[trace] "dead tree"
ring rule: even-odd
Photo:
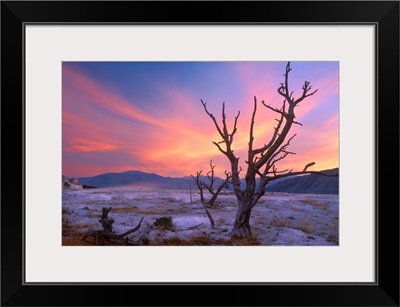
[[[202,170],[196,172],[196,176],[192,175],[191,176],[194,181],[195,181],[196,185],[199,190],[200,200],[203,205],[205,201],[204,195],[203,189],[205,188],[203,180],[201,180],[201,176]]]
[[[208,207],[214,207],[216,199],[221,192],[223,188],[227,187],[228,183],[230,183],[231,175],[229,172],[225,171],[225,178],[217,188],[216,185],[217,179],[215,176],[215,165],[212,164],[212,160],[210,160],[210,170],[206,175],[208,182],[201,178],[202,170],[196,172],[196,176],[191,175],[192,179],[195,181],[196,185],[199,189],[200,199],[203,204]],[[203,190],[206,189],[210,193],[211,197],[207,202],[205,199]]]
[[[197,171],[196,173],[196,177],[192,175],[191,176],[195,182],[199,190],[201,204],[202,204],[204,208],[208,218],[210,222],[211,228],[214,229],[215,227],[215,223],[205,203],[205,200],[203,191],[205,187],[204,184],[204,183],[201,179],[200,180],[202,171]]]
[[[227,187],[230,182],[231,177],[231,173],[225,171],[225,178],[216,189],[215,185],[217,181],[215,174],[215,170],[214,172],[215,165],[212,164],[212,160],[210,160],[210,170],[206,175],[208,182],[205,181],[201,176],[202,170],[196,172],[196,176],[190,175],[195,182],[199,190],[200,200],[206,207],[214,207],[216,199],[221,192],[223,188]],[[211,194],[211,198],[207,201],[205,200],[204,193],[204,188]]]
[[[208,208],[209,207],[213,207],[218,196],[222,190],[224,188],[225,188],[230,181],[231,177],[231,173],[225,171],[225,178],[215,191],[214,189],[214,185],[216,182],[214,167],[215,169],[215,165],[212,164],[212,160],[210,160],[210,168],[211,170],[207,173],[207,177],[209,181],[209,183],[207,183],[203,181],[203,184],[208,191],[212,195],[210,199],[207,203]]]
[[[207,173],[207,177],[210,183],[207,183],[201,179],[201,175],[202,171],[197,171],[195,176],[191,175],[191,176],[195,182],[197,187],[198,187],[200,196],[200,200],[203,206],[210,221],[211,228],[215,229],[215,223],[208,209],[207,208],[213,207],[218,196],[224,187],[226,187],[231,177],[230,173],[225,170],[225,175],[226,177],[218,187],[216,190],[214,185],[216,182],[215,173],[214,169],[216,165],[213,165],[211,159],[210,164],[211,170]],[[206,201],[204,195],[203,189],[208,190],[211,195],[210,200]]]
[[[279,109],[271,106],[262,101],[262,105],[277,114],[277,124],[273,131],[272,137],[262,146],[258,148],[253,148],[255,118],[257,110],[257,100],[254,96],[254,104],[249,131],[248,154],[246,163],[247,167],[245,178],[245,188],[241,188],[239,159],[235,154],[232,147],[235,135],[237,131],[237,123],[240,113],[234,118],[233,129],[229,132],[226,121],[225,103],[222,104],[222,124],[218,123],[215,117],[208,109],[206,103],[201,100],[204,109],[207,114],[212,120],[222,140],[213,143],[218,149],[222,153],[229,159],[231,166],[231,172],[233,188],[238,202],[238,206],[233,228],[231,232],[231,236],[247,236],[251,235],[250,219],[252,210],[259,200],[265,193],[265,188],[267,184],[273,180],[289,176],[314,173],[324,175],[323,173],[306,170],[311,166],[315,164],[314,162],[308,163],[301,171],[285,170],[278,170],[277,163],[289,155],[295,153],[288,151],[289,144],[297,134],[288,137],[291,128],[294,124],[303,125],[295,120],[295,107],[306,98],[315,94],[317,90],[311,91],[311,87],[310,82],[305,81],[303,86],[301,95],[297,98],[294,97],[294,92],[289,90],[289,74],[291,70],[290,63],[288,61],[284,77],[284,81],[277,90],[278,94],[284,98],[282,105]],[[256,185],[256,177],[260,177],[258,187]]]
[[[101,223],[103,230],[99,230],[90,232],[84,236],[83,236],[82,240],[88,243],[95,245],[140,245],[140,241],[135,241],[129,240],[126,236],[130,234],[139,230],[141,226],[141,223],[144,217],[142,217],[137,226],[121,234],[116,234],[113,230],[113,226],[114,220],[108,217],[108,213],[111,211],[112,207],[102,207],[102,215],[99,221]]]

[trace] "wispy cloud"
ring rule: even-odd
[[[221,97],[226,97],[227,124],[232,129],[234,116],[240,111],[234,143],[234,148],[243,165],[247,155],[250,117],[253,111],[254,95],[259,100],[254,133],[256,146],[261,146],[270,140],[278,116],[261,105],[261,99],[279,108],[283,100],[276,91],[282,79],[282,63],[233,62],[215,65],[209,63],[203,66],[197,64],[196,69],[191,70],[191,64],[178,66],[184,70],[184,78],[174,76],[182,72],[170,65],[163,80],[163,70],[149,76],[143,68],[141,82],[128,81],[115,85],[118,69],[111,70],[100,76],[83,63],[65,63],[63,65],[63,172],[68,175],[80,176],[93,175],[106,172],[134,169],[173,176],[187,175],[207,167],[210,159],[216,162],[221,173],[230,166],[227,160],[211,142],[221,140],[211,120],[204,111],[199,99],[206,101],[209,109],[221,123]],[[285,167],[300,168],[312,159],[324,168],[338,163],[338,80],[337,69],[324,69],[323,62],[313,84],[320,91],[298,107],[297,118],[305,125],[293,127],[293,133],[299,132],[292,145],[298,154],[284,161]],[[303,83],[294,77],[293,86]],[[186,78],[193,78],[193,82],[186,82]],[[207,83],[208,78],[214,82]]]

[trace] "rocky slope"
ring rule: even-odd
[[[78,179],[73,177],[69,177],[62,175],[62,188],[64,189],[68,189],[77,190],[82,189],[82,185],[80,184],[79,183]]]

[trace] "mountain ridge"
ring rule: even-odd
[[[89,177],[77,177],[79,184],[100,188],[125,186],[140,187],[170,189],[182,189],[187,190],[192,189],[196,189],[196,185],[190,176],[178,177],[166,177],[153,173],[149,173],[133,170],[122,172],[117,172],[105,173]],[[312,174],[290,177],[271,182],[266,188],[267,192],[282,192],[306,194],[310,193],[317,194],[338,194],[338,177],[330,177]],[[338,168],[321,171],[327,174],[332,175],[338,173]],[[218,186],[223,180],[217,176],[215,185]],[[202,180],[207,180],[207,176],[202,176]]]
[[[339,176],[333,177],[335,175],[340,173],[338,168],[331,169],[322,171],[321,172],[330,176],[325,176],[316,174],[312,174],[304,175],[293,177],[289,177],[285,180],[268,185],[267,184],[266,191],[271,192],[284,192],[288,193],[309,194],[339,194]]]

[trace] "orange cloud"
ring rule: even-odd
[[[104,140],[93,140],[87,139],[74,138],[70,139],[70,147],[72,150],[76,150],[84,152],[99,151],[114,151],[120,149],[119,147],[113,144],[108,143],[104,143]]]

